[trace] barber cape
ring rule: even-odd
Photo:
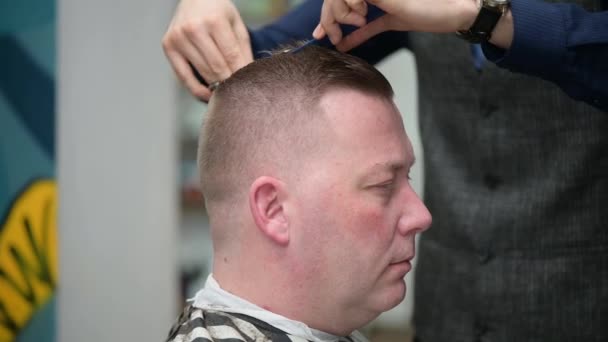
[[[302,342],[306,341],[317,342],[368,342],[363,335],[356,331],[345,337],[337,336],[313,329],[301,322],[295,321],[261,308],[256,305],[223,290],[211,274],[203,287],[192,300],[192,304],[188,305],[170,330],[167,342],[198,342],[223,340],[242,341],[261,341]]]

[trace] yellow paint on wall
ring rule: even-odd
[[[14,201],[0,229],[0,341],[13,341],[18,331],[26,325],[36,311],[50,299],[56,289],[57,281],[57,200],[56,185],[53,180],[44,179],[32,182]]]

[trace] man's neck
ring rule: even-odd
[[[214,278],[215,275],[209,277],[204,289],[198,292],[194,300],[193,306],[205,309],[211,309],[242,314],[252,317],[265,322],[292,335],[299,336],[309,340],[322,341],[333,341],[337,340],[339,336],[345,336],[350,334],[332,334],[319,330],[313,328],[301,321],[287,316],[246,299],[236,293],[229,291],[218,281]],[[360,339],[359,333],[357,339]]]
[[[319,300],[325,297],[306,285],[303,281],[285,278],[270,269],[265,270],[252,275],[249,269],[238,272],[232,272],[228,274],[223,272],[214,272],[214,277],[221,286],[223,290],[263,309],[295,321],[299,321],[316,330],[338,336],[347,336],[359,327],[365,325],[367,321],[360,324],[354,324],[348,320],[348,316],[343,309],[336,306],[328,305],[327,300]]]

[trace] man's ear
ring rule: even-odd
[[[289,243],[289,222],[284,209],[284,202],[286,195],[286,188],[283,182],[275,178],[267,176],[258,177],[252,184],[249,193],[249,200],[250,208],[255,224],[262,233],[274,242],[284,246]]]

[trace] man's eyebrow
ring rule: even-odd
[[[372,174],[378,172],[385,172],[396,173],[401,170],[408,168],[408,169],[412,167],[415,162],[415,158],[413,158],[409,164],[404,161],[395,161],[383,163],[376,163],[368,170],[367,174]]]

